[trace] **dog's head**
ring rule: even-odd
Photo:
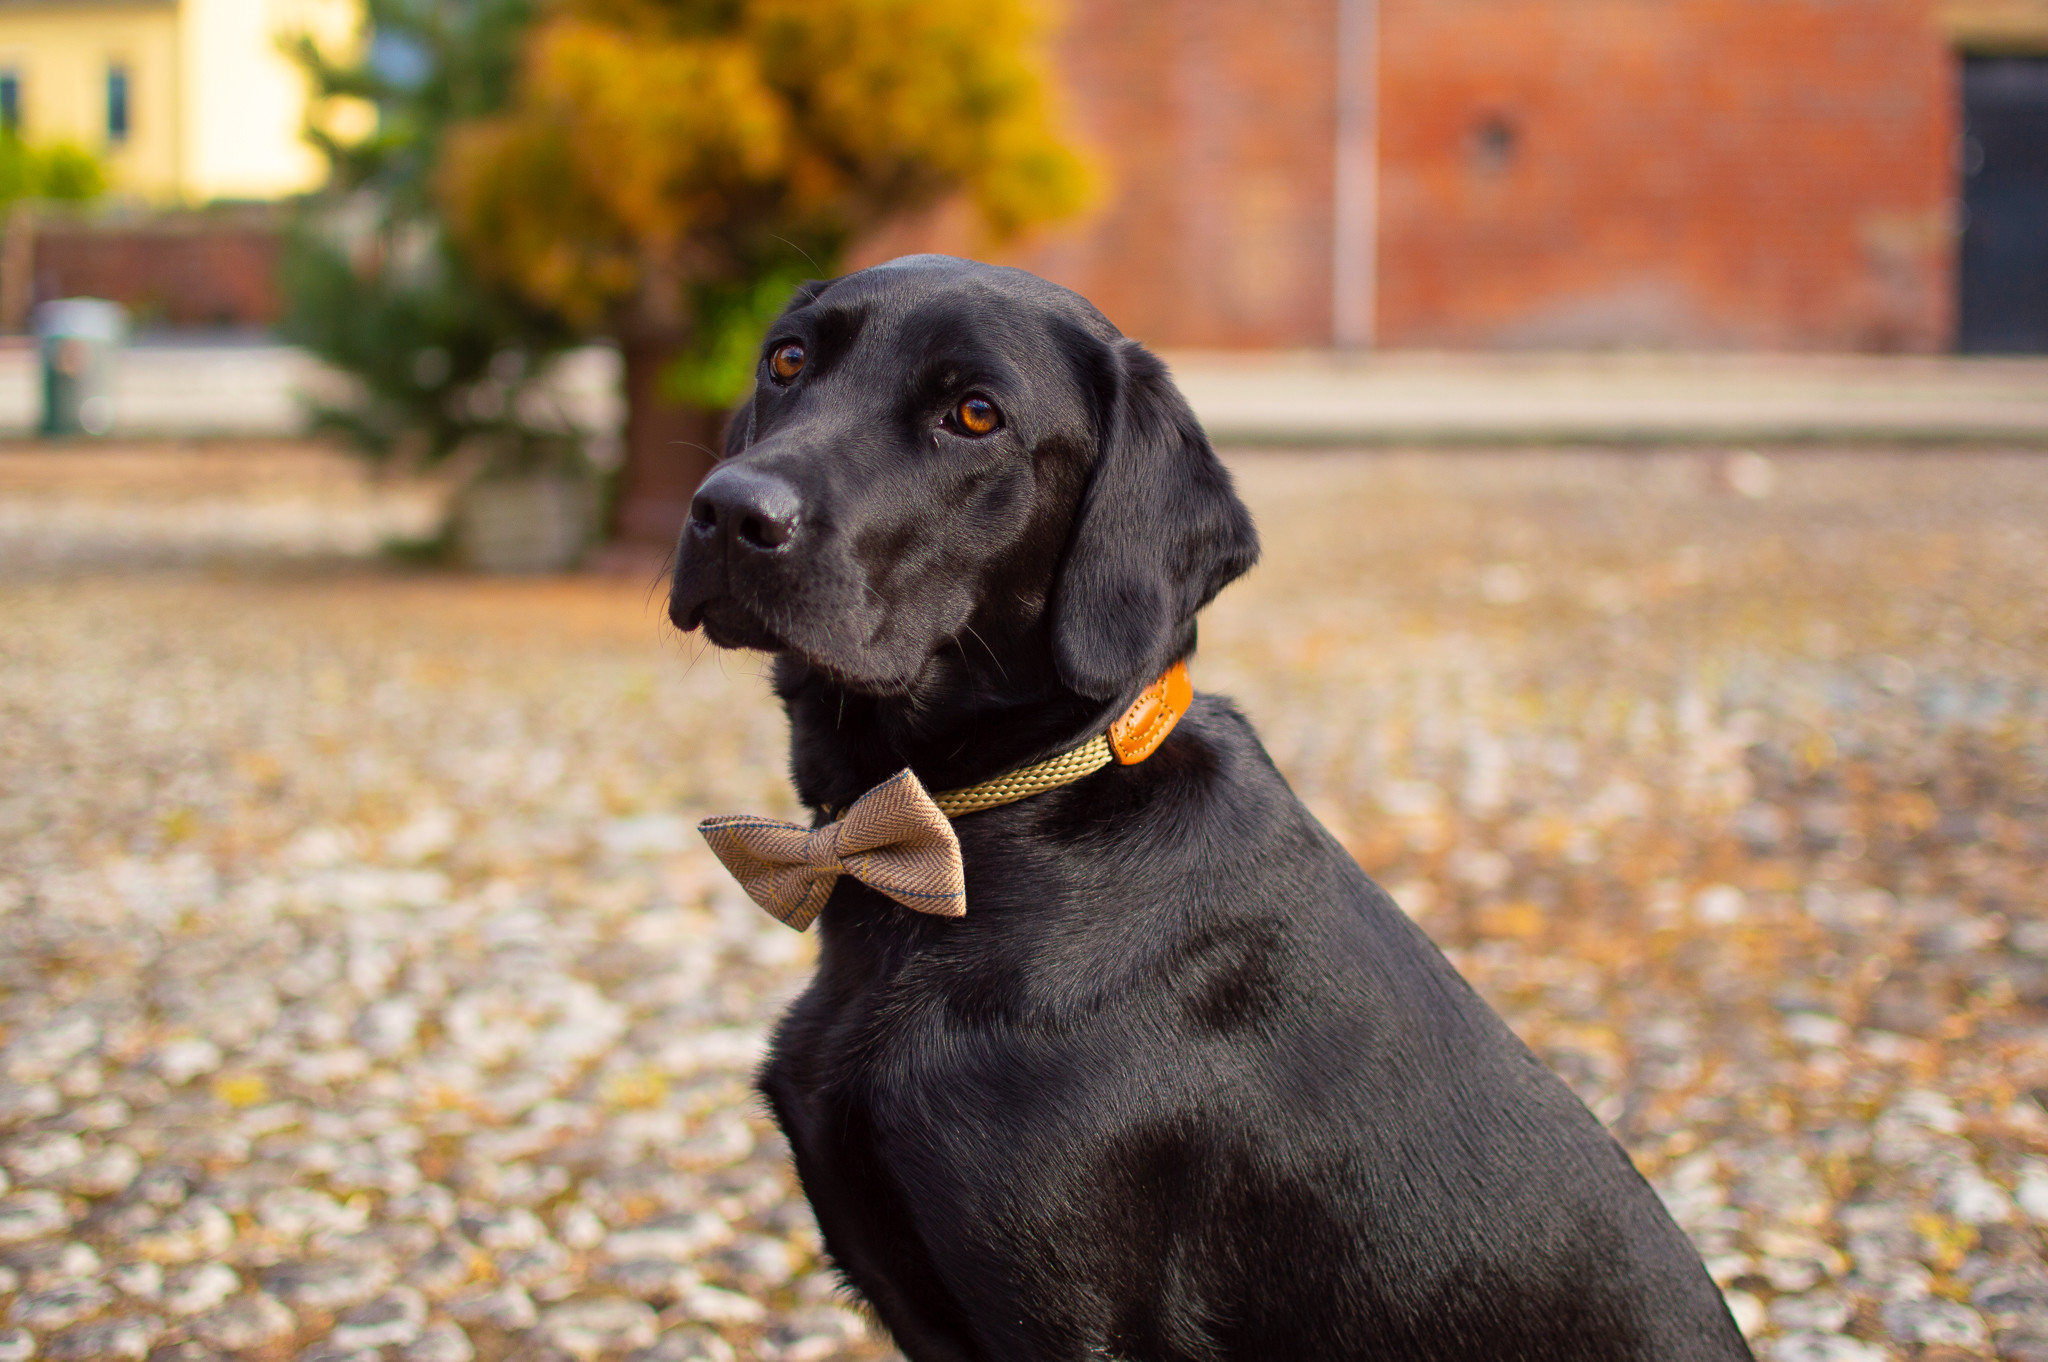
[[[697,492],[681,541],[669,612],[680,629],[703,627],[714,644],[790,653],[856,692],[909,695],[934,659],[970,634],[983,649],[1037,648],[1065,687],[1093,699],[1111,699],[1149,681],[1192,645],[1194,613],[1257,558],[1256,533],[1230,479],[1162,365],[1076,294],[1021,271],[920,255],[800,289],[764,341],[753,394],[732,416],[723,460]]]

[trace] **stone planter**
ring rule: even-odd
[[[457,493],[452,509],[453,542],[459,562],[485,573],[528,574],[564,571],[578,564],[592,536],[596,507],[595,485],[588,479],[556,474],[477,478]]]

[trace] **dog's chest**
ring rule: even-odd
[[[795,1154],[796,1167],[832,1255],[854,1285],[872,1298],[876,1283],[903,1273],[902,1257],[929,1239],[919,1226],[934,1210],[976,1198],[960,1181],[974,1161],[954,1147],[970,1131],[990,1128],[988,1064],[962,1055],[958,1024],[915,949],[885,933],[846,950],[827,949],[813,983],[784,1016],[760,1083]]]
[[[959,1132],[997,1125],[1044,1082],[1065,1081],[1099,1067],[1092,1053],[1117,1027],[1083,1027],[1044,1002],[1048,995],[1073,989],[1066,965],[997,928],[993,907],[980,919],[932,919],[910,915],[859,885],[847,885],[846,901],[833,900],[817,974],[780,1023],[763,1082],[801,1152],[805,1129],[869,1131],[878,1158],[899,1159],[910,1149],[931,1150],[959,1138]]]

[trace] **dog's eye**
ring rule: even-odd
[[[1001,426],[1001,414],[992,402],[982,396],[969,396],[961,401],[953,413],[955,421],[961,430],[973,436],[986,436]]]
[[[777,347],[770,359],[770,369],[775,378],[785,383],[794,379],[802,370],[806,361],[806,352],[802,344],[790,343]]]

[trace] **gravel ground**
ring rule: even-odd
[[[279,553],[268,532],[207,542],[179,522],[175,477],[141,516],[72,467],[61,490],[22,463],[0,467],[0,1357],[457,1361],[475,1358],[884,1358],[835,1291],[781,1145],[745,1086],[768,1022],[803,980],[813,946],[747,904],[690,831],[706,812],[794,813],[758,659],[712,654],[667,632],[647,579],[481,581]],[[1987,454],[1555,454],[1245,455],[1236,462],[1267,541],[1267,562],[1207,616],[1196,684],[1239,697],[1300,792],[1627,1144],[1705,1255],[1763,1356],[1785,1362],[1994,1357],[2048,1362],[2048,903],[2040,871],[2048,853],[2048,464]]]

